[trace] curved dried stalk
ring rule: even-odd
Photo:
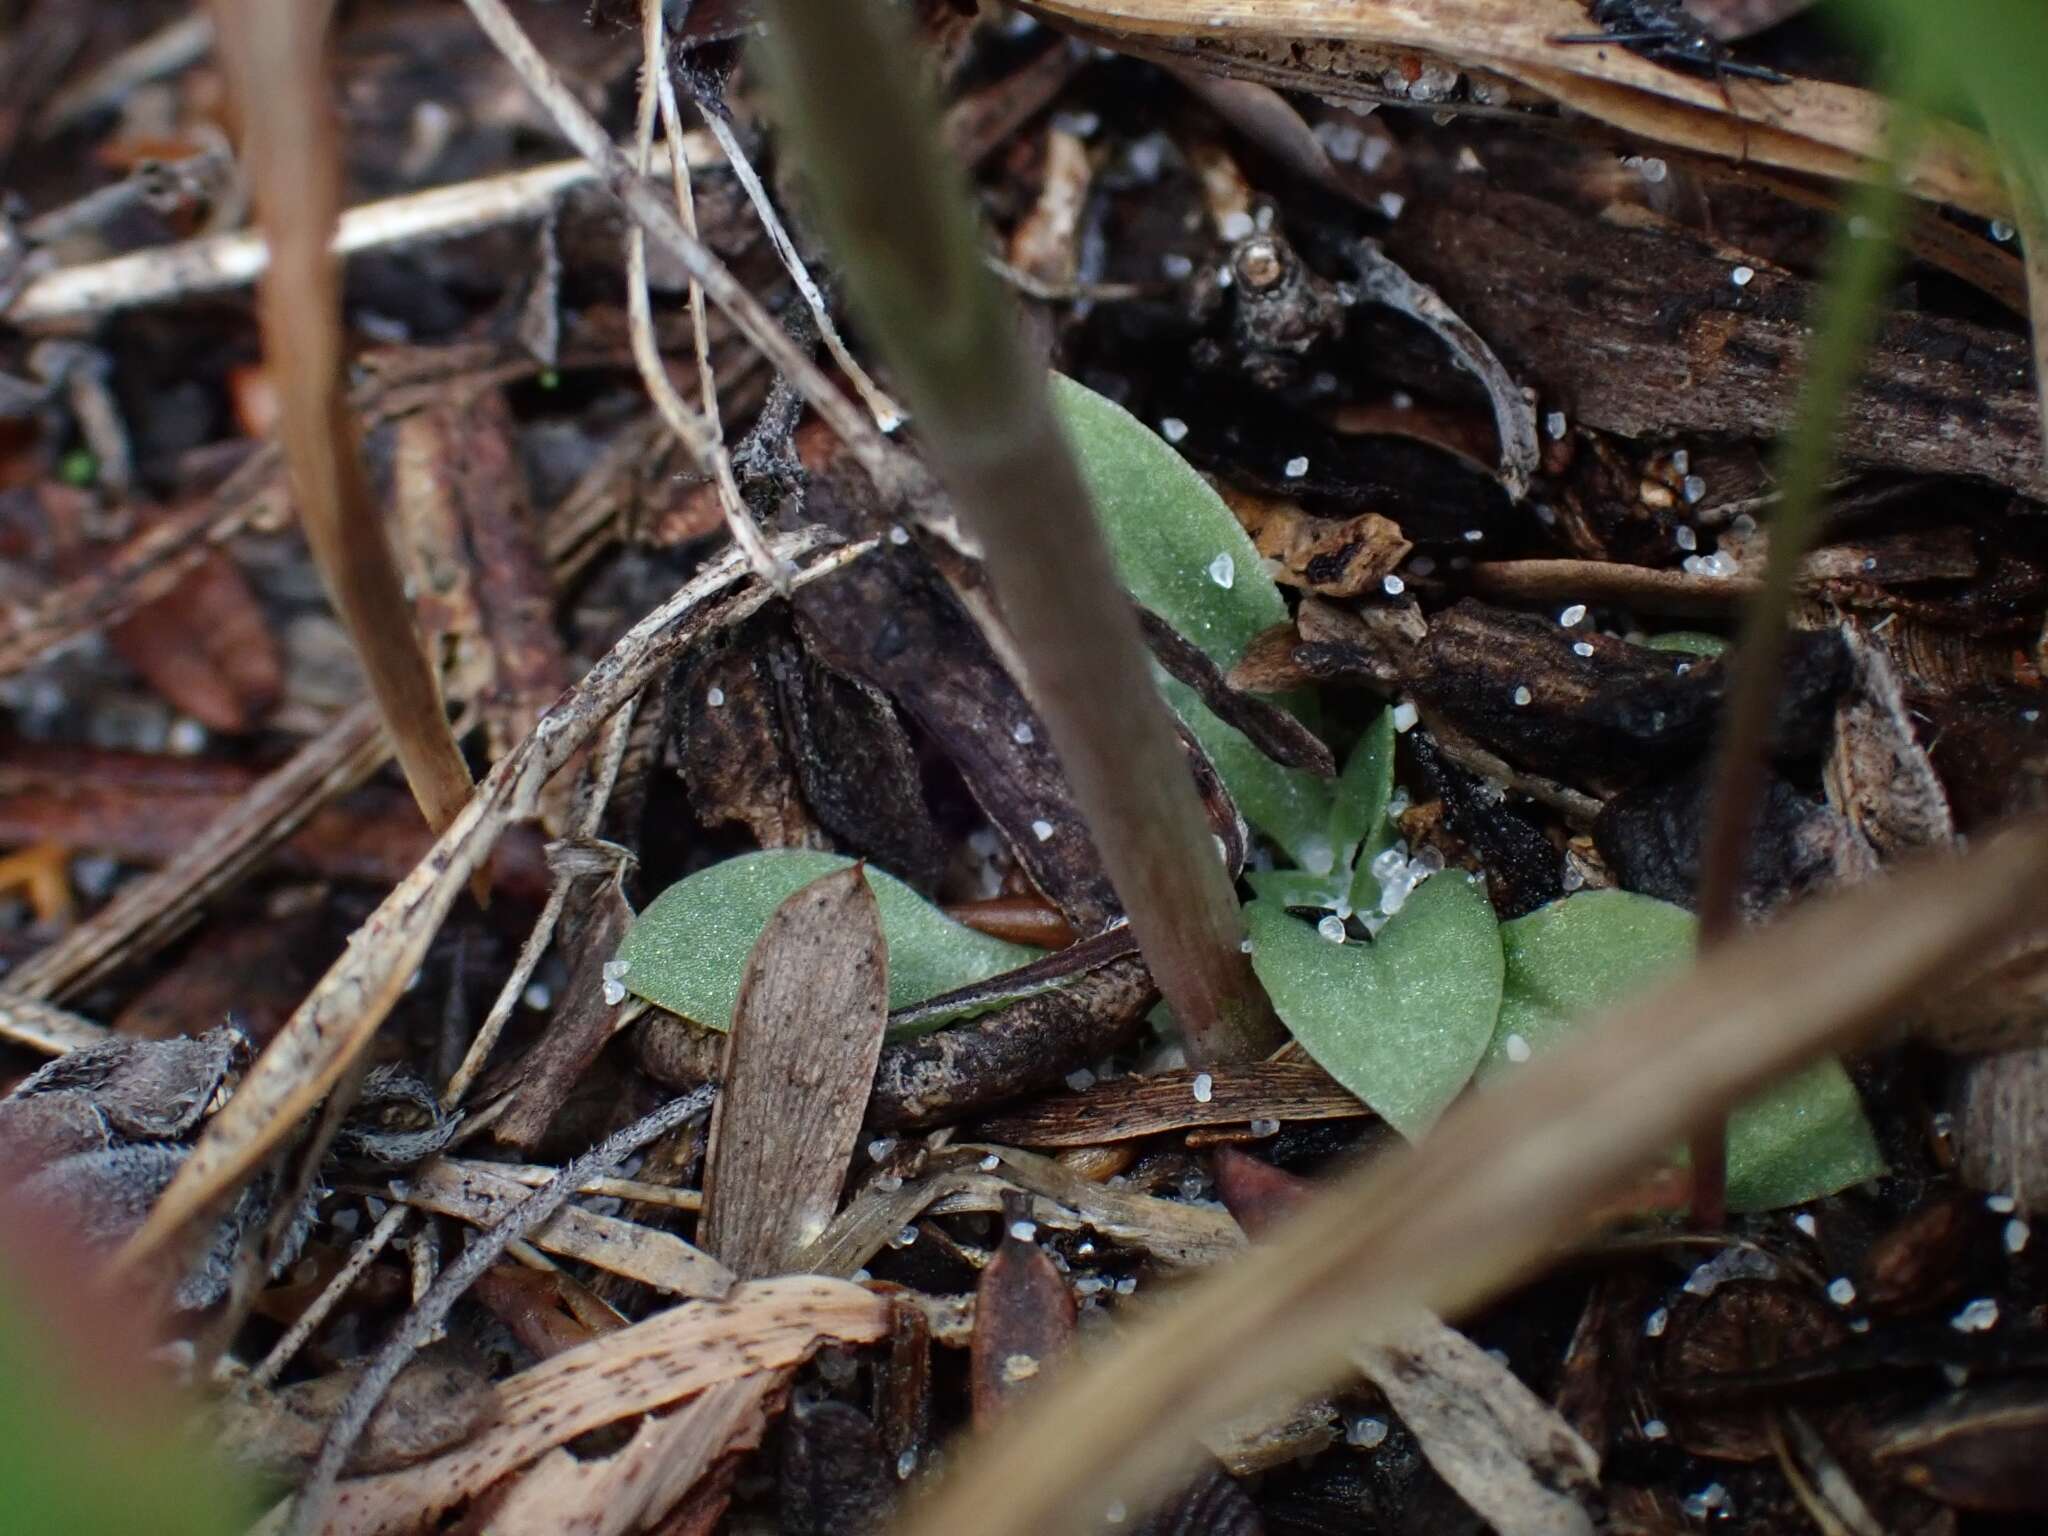
[[[254,0],[216,0],[222,58],[241,117],[243,148],[271,256],[271,271],[258,296],[266,359],[279,396],[281,437],[298,514],[330,598],[347,627],[414,798],[434,831],[445,830],[468,798],[473,783],[448,724],[439,684],[421,640],[381,515],[371,494],[345,393],[339,270],[331,249],[340,205],[338,160],[323,60],[323,9]]]
[[[629,228],[627,246],[627,290],[631,349],[637,370],[658,412],[699,468],[712,476],[721,512],[734,541],[744,551],[757,574],[783,591],[787,583],[768,555],[759,530],[738,489],[718,419],[715,387],[709,363],[708,336],[702,285],[693,274],[689,284],[694,339],[703,391],[703,414],[691,410],[671,382],[656,342],[648,283],[645,230],[636,223]],[[660,83],[666,79],[662,0],[643,0],[643,59],[635,143],[635,167],[644,176],[649,168]],[[676,184],[677,218],[692,239],[697,233],[687,173],[671,137],[671,173]]]
[[[1203,1279],[1093,1362],[1053,1384],[991,1438],[966,1451],[958,1471],[904,1523],[906,1536],[1032,1536],[1044,1530],[1088,1529],[1109,1502],[1156,1492],[1190,1454],[1199,1432],[1276,1393],[1309,1391],[1341,1377],[1354,1344],[1419,1306],[1458,1314],[1501,1292],[1582,1232],[1589,1213],[1690,1128],[1822,1051],[1846,1045],[2022,925],[2048,901],[2048,820],[2037,818],[1959,858],[1942,859],[1807,907],[1789,920],[1720,948],[1689,974],[1617,1009],[1498,1090],[1468,1096],[1419,1148],[1378,1159],[1323,1193],[1268,1241]]]

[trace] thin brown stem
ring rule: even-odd
[[[1130,610],[1091,508],[1090,496],[1053,416],[1044,370],[1022,347],[1013,301],[983,266],[983,237],[956,164],[947,155],[912,42],[886,8],[863,0],[828,6],[777,0],[763,42],[777,81],[780,115],[806,170],[818,218],[838,254],[857,309],[909,398],[940,479],[985,549],[986,567],[1037,705],[1140,944],[1198,1062],[1247,1060],[1277,1044],[1278,1028],[1240,950],[1241,918]]]
[[[299,517],[330,598],[350,633],[409,787],[435,832],[447,828],[468,797],[473,783],[448,725],[439,685],[426,653],[364,468],[345,389],[339,272],[331,247],[340,207],[338,163],[323,54],[321,8],[250,0],[216,0],[222,60],[242,116],[243,149],[273,262],[258,299],[266,356],[279,399],[280,433]]]

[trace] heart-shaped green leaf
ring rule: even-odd
[[[1696,940],[1696,919],[1682,908],[1630,892],[1604,890],[1575,894],[1501,926],[1506,973],[1499,1023],[1480,1073],[1489,1078],[1552,1046],[1581,1020],[1689,962]],[[1768,1209],[1814,1199],[1877,1175],[1884,1168],[1870,1128],[1847,1075],[1838,1062],[1824,1061],[1756,1096],[1729,1117],[1727,1199],[1734,1210]]]
[[[1269,901],[1255,901],[1245,909],[1254,967],[1283,1022],[1323,1068],[1407,1137],[1420,1137],[1463,1088],[1488,1045],[1501,1002],[1503,965],[1498,925],[1485,895],[1463,875],[1448,873],[1425,880],[1373,941],[1334,943]]]
[[[1178,452],[1122,407],[1068,378],[1053,376],[1053,399],[1124,584],[1135,597],[1227,671],[1259,633],[1288,621],[1288,611],[1251,540],[1219,497]],[[1207,753],[1248,820],[1312,870],[1330,816],[1331,792],[1323,780],[1273,762],[1237,730],[1218,719],[1183,684],[1163,679],[1165,695]],[[1312,726],[1312,700],[1286,700]]]
[[[854,861],[838,855],[800,850],[770,850],[746,854],[708,867],[667,888],[633,923],[615,958],[625,966],[618,979],[634,994],[711,1029],[727,1030],[747,960],[771,914],[799,888]],[[877,899],[889,956],[889,1003],[892,1010],[995,976],[1035,959],[1041,951],[1003,941],[956,923],[904,883],[869,865],[865,875]],[[919,1028],[930,1028],[942,1019],[925,1019]]]

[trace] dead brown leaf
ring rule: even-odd
[[[888,958],[875,899],[859,864],[812,882],[780,905],[757,940],[741,983],[724,1057],[723,1086],[711,1123],[699,1241],[741,1277],[778,1273],[825,1230],[836,1210],[874,1078],[887,1016]]]

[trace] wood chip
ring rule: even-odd
[[[830,1225],[857,1141],[886,1025],[888,960],[878,906],[859,864],[817,879],[787,899],[770,918],[753,950],[740,988],[724,1057],[723,1086],[711,1123],[699,1240],[742,1278],[780,1272]]]
[[[499,1423],[454,1452],[400,1472],[340,1483],[330,1504],[322,1536],[401,1536],[464,1502],[509,1473],[594,1428],[662,1408],[721,1385],[755,1379],[799,1364],[822,1342],[865,1344],[887,1336],[890,1304],[858,1287],[819,1277],[789,1277],[740,1286],[726,1300],[689,1302],[544,1362],[499,1384]],[[282,1507],[257,1526],[261,1536],[274,1536],[282,1527]]]

